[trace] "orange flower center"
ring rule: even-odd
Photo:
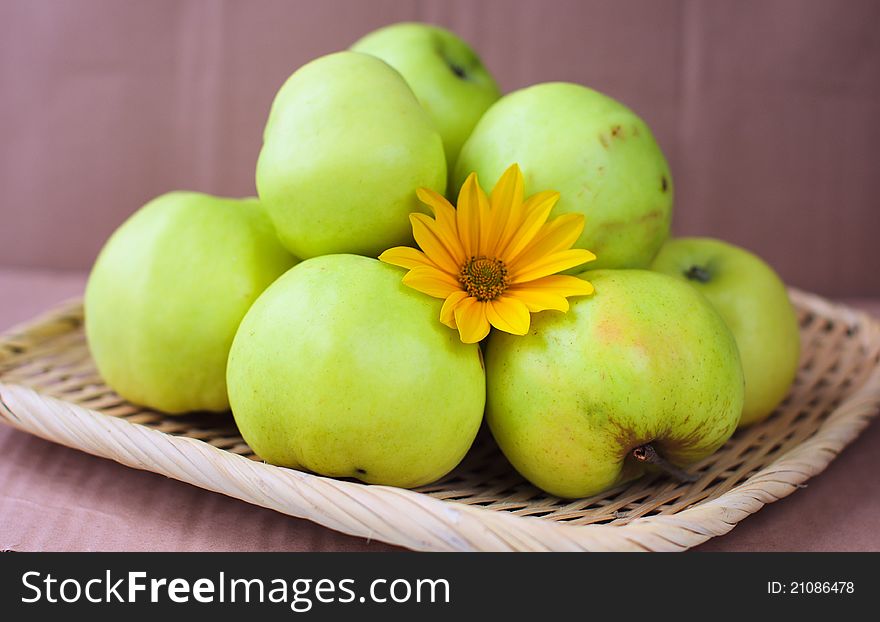
[[[480,301],[488,301],[493,300],[502,294],[509,286],[508,270],[504,262],[498,259],[483,257],[470,257],[459,272],[458,279],[469,296],[473,297]]]

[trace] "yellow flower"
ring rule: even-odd
[[[380,260],[409,270],[402,282],[423,293],[445,300],[440,313],[440,321],[451,328],[457,328],[464,343],[475,343],[487,336],[491,326],[521,336],[529,330],[530,313],[551,309],[565,312],[570,307],[566,297],[592,294],[594,286],[578,277],[555,274],[596,259],[589,250],[570,248],[583,231],[584,219],[581,214],[565,214],[548,222],[549,213],[560,197],[557,192],[545,191],[524,199],[523,176],[515,163],[502,176],[488,198],[479,185],[473,172],[461,187],[456,210],[442,195],[425,188],[418,189],[418,198],[431,209],[435,218],[419,213],[410,214],[414,237],[421,250],[397,246],[382,253]]]

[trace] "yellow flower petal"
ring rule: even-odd
[[[414,239],[425,254],[429,258],[440,268],[451,274],[457,274],[462,261],[457,260],[453,253],[448,247],[444,238],[444,231],[436,226],[436,222],[425,214],[411,213],[410,218]]]
[[[457,326],[454,313],[457,306],[468,297],[467,293],[461,290],[454,292],[447,297],[441,309],[440,316],[440,322],[456,330]]]
[[[543,257],[530,265],[519,266],[516,272],[511,273],[511,283],[515,284],[528,282],[575,267],[596,259],[593,253],[584,249],[569,249]]]
[[[469,297],[460,303],[455,309],[455,319],[459,332],[461,341],[465,343],[476,343],[482,340],[489,332],[490,328],[490,324],[486,316],[486,307],[487,303],[478,301],[474,298]]]
[[[429,188],[422,187],[417,189],[417,196],[421,202],[428,206],[436,217],[443,215],[454,215],[455,209],[447,199],[435,191]]]
[[[531,312],[537,312],[550,309],[565,312],[569,310],[569,303],[566,298],[572,296],[580,296],[593,294],[594,288],[591,283],[575,276],[563,275],[551,275],[534,280],[524,284],[511,286],[506,295],[520,300],[525,303]]]
[[[467,257],[475,257],[480,256],[481,225],[481,218],[485,218],[488,213],[488,199],[480,187],[475,173],[471,173],[468,177],[460,190],[457,206],[457,226],[463,249]]]
[[[552,291],[567,297],[572,296],[589,295],[594,292],[594,288],[591,282],[577,276],[555,274],[534,280],[522,285],[517,285],[513,287],[516,289],[528,289],[548,291]]]
[[[501,249],[507,246],[521,221],[524,190],[523,176],[517,164],[512,164],[502,175],[491,192],[490,199],[490,219],[487,249]]]
[[[439,269],[426,266],[419,266],[410,270],[403,278],[402,282],[406,285],[433,297],[440,298],[446,298],[454,292],[461,290],[460,284],[455,278]]]
[[[467,259],[460,240],[456,220],[456,210],[443,196],[428,188],[421,188],[417,190],[418,198],[432,210],[436,218],[436,223],[433,228],[435,232],[457,263],[461,264]]]
[[[491,209],[508,208],[512,205],[520,204],[523,201],[524,189],[523,177],[518,164],[514,163],[504,172],[497,182],[491,193]]]
[[[563,312],[567,312],[570,306],[568,301],[564,296],[552,291],[524,289],[516,289],[512,288],[507,292],[510,297],[519,300],[525,304],[529,311],[533,313],[548,310],[555,310]]]
[[[584,218],[582,214],[565,214],[554,219],[543,226],[532,241],[514,261],[510,262],[509,268],[513,273],[521,266],[528,266],[538,261],[543,257],[568,249],[575,243],[582,233],[584,225]]]
[[[404,268],[409,269],[419,266],[437,267],[435,263],[422,252],[416,249],[409,247],[402,246],[385,250],[378,258],[379,260],[386,263]]]
[[[517,228],[509,244],[501,253],[501,258],[510,265],[516,258],[529,244],[545,224],[549,215],[559,198],[559,193],[550,191],[536,194],[529,198],[523,206],[525,214],[522,222]]]
[[[527,333],[530,325],[530,315],[529,310],[524,302],[513,297],[500,296],[496,299],[488,302],[486,306],[486,316],[491,325],[500,330],[516,335],[523,335]]]

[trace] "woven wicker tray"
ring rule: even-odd
[[[346,533],[422,550],[683,550],[730,531],[738,521],[796,490],[804,481],[822,471],[880,409],[880,324],[869,316],[792,289],[791,296],[799,311],[803,350],[800,372],[790,395],[770,419],[736,434],[719,452],[689,469],[700,476],[694,483],[679,483],[658,475],[586,499],[574,501],[552,498],[526,483],[508,464],[484,429],[463,463],[443,481],[412,491],[327,478],[260,463],[238,434],[231,415],[201,414],[171,417],[126,403],[102,383],[89,356],[82,328],[82,308],[75,301],[0,336],[0,420],[49,440],[318,523]]]

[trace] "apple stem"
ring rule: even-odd
[[[641,462],[653,465],[657,467],[666,474],[679,481],[686,482],[692,482],[698,479],[697,475],[686,472],[672,464],[660,455],[650,443],[635,447],[631,452],[634,459]]]

